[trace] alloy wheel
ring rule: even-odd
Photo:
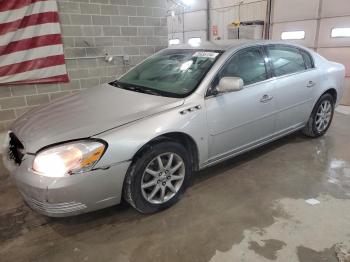
[[[315,126],[318,132],[320,133],[327,129],[331,119],[332,111],[332,105],[330,101],[328,100],[324,100],[320,105],[317,111],[315,119]]]
[[[141,189],[143,197],[149,202],[153,204],[162,204],[168,201],[176,195],[180,189],[185,177],[185,172],[186,168],[183,159],[177,154],[172,152],[168,152],[159,155],[152,159],[147,166],[142,176],[141,183]]]

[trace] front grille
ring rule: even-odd
[[[9,159],[13,160],[16,164],[20,165],[22,161],[22,159],[24,155],[24,147],[22,143],[20,141],[15,135],[14,133],[9,133],[9,138],[10,138],[8,150],[8,155]]]

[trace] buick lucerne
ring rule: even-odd
[[[307,136],[314,138],[324,135],[331,123],[335,106],[339,103],[342,96],[345,70],[343,65],[329,61],[313,51],[300,46],[283,42],[262,41],[246,42],[204,43],[199,46],[181,45],[172,46],[153,55],[114,81],[70,96],[60,98],[27,113],[15,121],[8,132],[3,160],[25,201],[35,210],[49,216],[68,216],[87,212],[118,204],[123,198],[141,213],[151,213],[162,210],[176,203],[184,192],[191,176],[197,171],[262,145],[299,130]]]

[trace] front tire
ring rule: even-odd
[[[177,143],[169,141],[170,142],[163,142],[151,146],[143,152],[141,156],[135,159],[133,163],[129,169],[125,179],[124,188],[124,196],[125,200],[141,213],[153,213],[164,209],[176,203],[184,192],[189,181],[191,174],[190,158],[186,149],[181,145]]]
[[[330,126],[333,118],[334,110],[334,100],[332,96],[328,93],[322,95],[316,104],[309,119],[307,124],[302,131],[304,135],[314,138],[319,137],[325,134]]]

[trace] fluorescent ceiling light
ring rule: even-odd
[[[201,38],[197,37],[193,38],[191,38],[188,40],[188,44],[189,44],[194,47],[195,47],[199,46],[201,42]]]
[[[333,28],[331,32],[331,37],[335,38],[338,37],[350,37],[350,28]]]
[[[178,39],[170,39],[169,41],[169,45],[176,45],[180,43],[180,40]]]
[[[305,38],[305,31],[289,31],[287,32],[282,32],[281,37],[282,40],[300,40]]]

